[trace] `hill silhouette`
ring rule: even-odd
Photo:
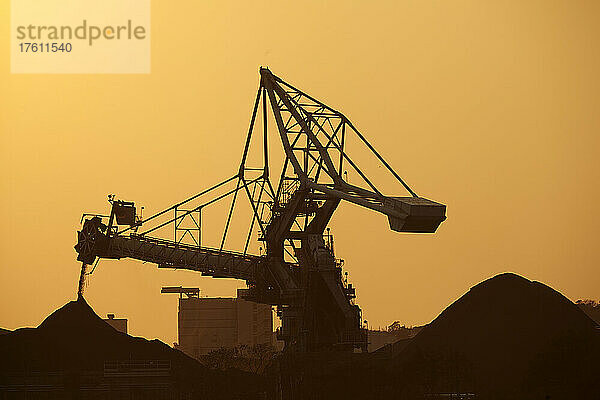
[[[168,359],[178,368],[194,365],[195,361],[182,353],[174,350],[158,340],[148,340],[131,336],[117,331],[98,316],[81,296],[80,300],[70,302],[54,312],[41,323],[38,328],[22,328],[3,336],[0,344],[4,357],[18,364],[21,359],[35,363],[37,368],[66,368],[103,369],[105,360],[135,360]]]
[[[0,354],[2,354],[2,375],[6,381],[0,380],[0,388],[14,377],[36,374],[53,374],[59,371],[67,376],[84,374],[96,372],[102,375],[106,362],[123,361],[155,361],[168,362],[170,366],[170,378],[177,389],[186,394],[209,395],[213,398],[228,398],[242,395],[252,398],[259,389],[260,381],[256,376],[239,371],[218,371],[210,369],[179,351],[175,350],[158,340],[147,340],[143,338],[133,337],[118,331],[102,320],[81,296],[77,301],[71,301],[51,314],[36,328],[22,328],[0,336]]]
[[[393,365],[397,379],[396,392],[414,395],[424,392],[472,392],[491,398],[546,398],[585,398],[597,397],[600,348],[598,325],[562,294],[539,282],[533,282],[512,273],[505,273],[487,280],[475,286],[446,309],[407,344],[394,358]]]

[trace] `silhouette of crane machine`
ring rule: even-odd
[[[332,237],[327,226],[334,212],[342,200],[386,215],[391,229],[396,232],[433,233],[445,219],[445,205],[418,196],[371,145],[346,116],[280,79],[267,68],[260,68],[260,81],[239,170],[228,179],[145,219],[137,215],[135,204],[110,197],[111,215],[83,214],[85,219],[75,247],[83,270],[102,259],[130,258],[156,264],[160,267],[198,271],[207,277],[244,279],[248,287],[240,292],[246,300],[275,305],[282,324],[277,336],[285,342],[285,351],[366,350],[367,340],[360,309],[354,302],[355,291],[342,274],[343,261],[335,257]],[[406,197],[392,197],[383,195],[349,155],[346,147],[351,139],[396,181],[407,191]],[[206,247],[201,244],[201,212],[208,206],[225,198],[231,198],[220,247]],[[226,250],[224,246],[235,205],[240,193],[244,193],[249,203],[248,212],[252,215],[244,248],[239,252]],[[284,158],[275,190],[270,177],[268,127],[274,122],[283,147]],[[249,243],[255,236],[266,250],[258,255],[248,253]],[[249,155],[251,147],[258,150],[259,167],[250,167]]]

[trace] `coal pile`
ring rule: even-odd
[[[416,336],[394,359],[392,365],[396,372],[394,389],[398,394],[417,395],[424,393],[460,392],[476,393],[485,398],[591,398],[598,398],[599,388],[600,333],[596,324],[572,302],[553,289],[539,282],[533,282],[514,274],[502,274],[478,284],[450,306]]]
[[[203,366],[195,360],[157,340],[148,340],[131,336],[117,331],[98,317],[81,296],[77,301],[70,302],[50,315],[36,328],[23,328],[0,336],[0,353],[2,357],[2,366],[0,372],[0,392],[28,393],[28,398],[36,398],[35,392],[40,398],[125,398],[134,392],[140,398],[184,398],[188,396],[206,396],[217,399],[254,398],[260,395],[262,382],[257,376],[239,371],[216,371]]]
[[[600,399],[600,331],[595,323],[572,302],[553,289],[539,282],[533,282],[514,274],[502,274],[478,284],[451,305],[414,337],[364,357],[349,355],[344,358],[327,355],[320,356],[327,363],[301,357],[279,364],[288,375],[290,393],[300,394],[307,399],[367,398],[374,399],[424,399],[447,398],[484,399]]]

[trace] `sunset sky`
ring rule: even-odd
[[[330,226],[335,237],[337,256],[343,258],[365,318],[371,327],[383,327],[396,320],[409,325],[427,323],[476,283],[506,270],[546,283],[573,300],[600,297],[598,214],[594,201],[600,198],[600,48],[599,1],[368,1],[247,2],[207,1],[152,2],[151,74],[132,75],[9,74],[9,0],[0,1],[0,328],[36,326],[51,312],[75,297],[80,266],[73,248],[82,212],[107,212],[109,192],[143,206],[149,215],[236,173],[262,66],[268,66],[276,75],[346,114],[419,195],[447,204],[447,219],[434,235],[410,235],[391,232],[384,216],[348,203],[339,207]],[[198,286],[206,296],[232,296],[244,282],[203,277],[193,272],[158,270],[157,266],[130,260],[101,261],[86,290],[86,299],[101,317],[109,313],[129,319],[130,333],[173,343],[177,334],[177,296],[160,294],[161,285]],[[206,227],[207,240],[218,238],[223,226]],[[273,134],[270,146],[282,147]],[[398,188],[383,189],[389,196]]]

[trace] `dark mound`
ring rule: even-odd
[[[552,398],[592,398],[597,395],[600,351],[600,335],[595,322],[588,317],[572,302],[551,288],[539,282],[533,282],[514,274],[507,273],[496,276],[477,285],[445,310],[416,336],[395,358],[393,363],[398,375],[396,390],[407,395],[415,395],[425,392],[433,393],[462,391],[476,393],[489,398],[543,398],[548,395]]]
[[[98,317],[84,299],[70,302],[50,315],[36,328],[23,328],[0,336],[0,353],[2,357],[1,376],[27,376],[60,372],[63,375],[96,373],[105,376],[105,363],[124,362],[166,362],[169,366],[169,380],[183,393],[194,393],[219,398],[236,397],[244,393],[250,397],[252,392],[258,390],[259,380],[250,374],[234,371],[223,372],[209,369],[181,352],[173,349],[160,341],[134,337],[117,331]]]
[[[70,302],[50,315],[35,329],[27,328],[19,329],[1,338],[0,347],[5,359],[17,365],[46,369],[51,368],[97,370],[103,369],[105,361],[120,360],[140,360],[163,359],[170,360],[176,368],[194,365],[195,361],[182,353],[174,350],[158,340],[149,341],[142,338],[136,338],[117,331],[98,317],[87,303],[82,299]]]

